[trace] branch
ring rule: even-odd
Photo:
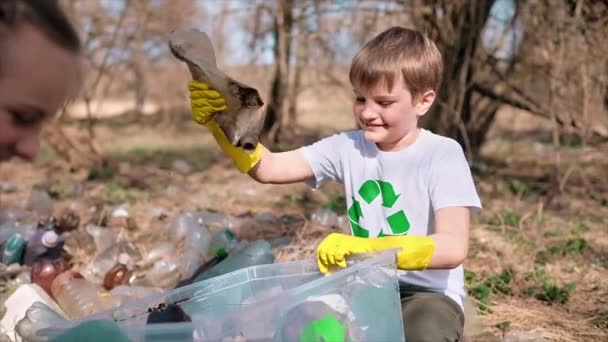
[[[496,101],[524,110],[541,117],[549,119],[550,115],[535,108],[520,100],[515,99],[507,96],[503,94],[498,94],[492,90],[480,84],[476,83],[472,87],[473,90],[477,92],[481,95],[489,98]],[[561,125],[565,124],[562,120],[558,118],[558,123]]]

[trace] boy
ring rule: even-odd
[[[481,206],[464,153],[458,143],[451,139],[439,136],[418,127],[418,119],[427,113],[436,98],[443,67],[440,53],[434,43],[418,31],[394,26],[372,39],[354,56],[349,75],[355,94],[353,113],[362,130],[340,133],[293,151],[274,153],[259,145],[254,153],[248,154],[230,145],[219,131],[211,115],[226,108],[221,95],[200,83],[193,82],[190,86],[193,116],[194,120],[209,127],[225,152],[233,158],[239,169],[259,182],[277,184],[305,181],[315,188],[329,179],[344,183],[352,235],[331,233],[318,245],[317,258],[320,271],[326,273],[330,264],[346,267],[345,256],[356,253],[401,247],[398,263],[406,341],[462,341],[464,320],[462,301],[465,294],[462,263],[468,251],[470,209],[479,210]]]

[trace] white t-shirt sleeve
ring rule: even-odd
[[[307,146],[301,147],[300,150],[305,159],[307,160],[314,174],[312,178],[306,181],[306,184],[315,189],[328,180],[334,180],[340,182],[343,180],[343,173],[342,148],[347,138],[344,133],[338,133]]]
[[[455,141],[450,139],[446,144],[442,145],[442,149],[437,152],[437,156],[433,159],[430,169],[430,182],[429,187],[431,203],[434,211],[442,208],[458,206],[459,207],[468,207],[474,212],[481,210],[481,203],[475,187],[470,168],[461,146]]]

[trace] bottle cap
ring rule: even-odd
[[[54,247],[57,245],[59,236],[53,231],[52,230],[44,233],[41,238],[41,241],[44,246],[50,248]]]
[[[120,253],[118,257],[118,262],[119,264],[128,265],[131,259],[129,255],[126,253]]]

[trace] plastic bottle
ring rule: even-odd
[[[34,263],[30,272],[30,277],[31,281],[41,287],[48,294],[52,296],[51,286],[54,280],[61,274],[68,269],[68,264],[64,259],[60,258],[55,260],[47,259],[43,259],[39,260]]]
[[[33,190],[31,193],[27,203],[28,208],[33,210],[42,216],[50,216],[53,211],[53,202],[50,196],[47,191],[41,190]]]
[[[311,219],[313,222],[326,227],[338,227],[338,217],[336,213],[331,210],[327,208],[321,208],[316,211],[311,215]]]
[[[274,262],[274,255],[270,243],[264,240],[258,240],[248,244],[244,244],[241,248],[237,247],[227,258],[208,271],[195,278],[194,282],[205,280],[240,269],[251,266],[265,264],[270,264]]]
[[[56,259],[60,257],[63,244],[56,232],[52,230],[41,230],[32,236],[28,242],[23,260],[23,264],[30,266],[38,259],[44,257],[52,259]]]
[[[116,243],[109,248],[102,252],[97,254],[91,262],[86,270],[85,277],[96,282],[102,282],[106,274],[116,263],[120,254],[124,253],[128,254],[132,262],[136,262],[142,258],[137,247],[131,241],[122,241],[117,243]]]
[[[163,259],[156,261],[151,269],[147,273],[142,283],[136,283],[142,285],[159,286],[157,287],[168,288],[173,287],[180,280],[181,274],[180,270],[181,264],[178,258],[172,257],[174,258]]]
[[[228,228],[224,228],[212,237],[209,247],[209,254],[216,256],[227,256],[233,248],[237,246],[238,242],[235,234]]]
[[[7,264],[17,263],[21,263],[26,245],[26,241],[21,233],[15,233],[7,240],[4,246],[2,254],[2,263]]]
[[[18,222],[23,221],[27,219],[29,215],[24,211],[19,209],[13,208],[4,208],[0,209],[0,224],[2,224],[8,222]]]
[[[128,266],[130,259],[129,255],[125,253],[121,253],[118,258],[117,262],[106,274],[104,278],[103,285],[106,290],[110,290],[117,286],[122,285],[128,283],[131,272]]]
[[[234,216],[229,216],[218,213],[207,211],[201,211],[197,212],[193,215],[198,223],[207,225],[208,227],[223,228],[236,229],[242,225],[244,221],[242,218],[232,217]]]
[[[85,229],[88,234],[92,237],[95,245],[96,251],[99,253],[103,252],[116,243],[117,238],[117,234],[110,229],[104,227],[93,225],[87,225]]]
[[[58,221],[56,225],[56,229],[59,234],[66,233],[64,232],[72,231],[77,229],[80,223],[80,216],[74,211],[70,209],[66,209],[60,216]]]
[[[52,284],[51,288],[53,296],[71,320],[79,319],[94,313],[112,308],[122,304],[120,297],[110,296],[101,286],[92,283],[83,278],[80,274],[68,271],[63,273],[56,277]]]
[[[194,273],[205,261],[208,249],[211,239],[211,235],[206,227],[197,222],[191,214],[179,214],[173,221],[171,225],[171,230],[174,240],[177,244],[182,246],[182,251],[180,259],[180,265],[181,279],[190,278]]]

